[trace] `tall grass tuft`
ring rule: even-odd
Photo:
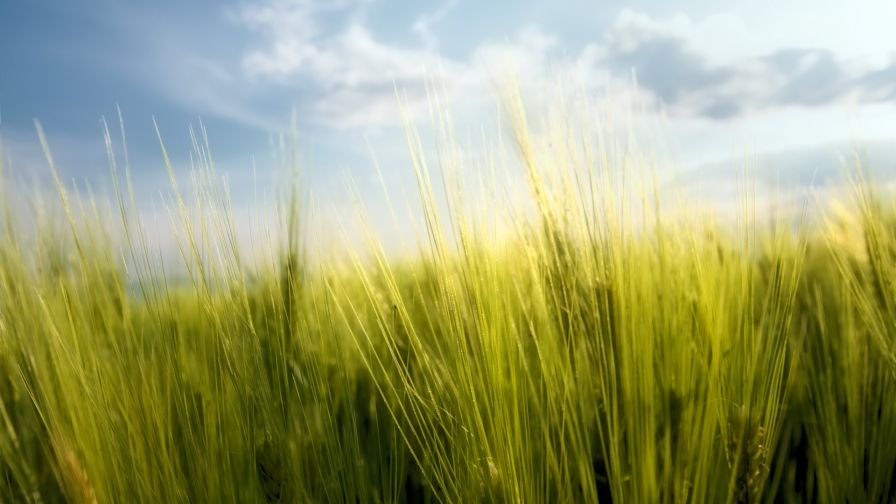
[[[15,174],[0,172],[3,185],[0,249],[0,502],[764,502],[768,501],[891,502],[896,498],[896,215],[892,198],[857,176],[852,206],[826,215],[819,229],[804,215],[759,215],[749,175],[744,175],[737,220],[725,225],[658,182],[656,161],[629,130],[591,112],[587,101],[564,102],[545,114],[533,114],[515,89],[501,101],[513,158],[493,145],[478,163],[471,162],[443,106],[432,108],[437,160],[420,131],[405,118],[410,167],[418,188],[418,217],[425,228],[412,258],[390,256],[370,224],[360,227],[366,246],[347,248],[345,258],[312,259],[314,215],[298,182],[282,192],[275,222],[255,232],[249,253],[240,241],[230,193],[218,176],[205,127],[192,132],[194,171],[189,185],[178,179],[157,127],[164,168],[171,178],[166,214],[179,255],[166,254],[151,240],[130,175],[122,120],[116,133],[105,127],[113,196],[109,202],[60,179],[46,136],[36,125],[54,182],[52,195],[36,192],[22,204]]]

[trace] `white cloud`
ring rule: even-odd
[[[243,67],[251,77],[277,78],[287,76],[298,71],[313,58],[317,50],[315,41],[321,34],[321,27],[317,18],[323,12],[329,10],[341,10],[345,8],[345,2],[328,3],[312,0],[273,0],[267,3],[248,5],[233,16],[249,29],[263,34],[270,39],[270,46],[260,50],[251,51],[243,59]]]
[[[235,49],[236,61],[156,42],[151,53],[165,56],[152,65],[141,65],[138,69],[177,102],[211,116],[222,117],[266,129],[284,128],[291,104],[296,106],[300,121],[309,128],[321,126],[370,131],[401,126],[395,88],[406,95],[412,117],[420,119],[427,109],[426,80],[435,78],[453,109],[472,111],[454,117],[472,126],[495,119],[490,102],[495,96],[494,82],[512,69],[527,90],[551,91],[559,80],[606,95],[608,85],[614,96],[632,97],[628,84],[632,67],[636,68],[643,97],[678,121],[698,122],[710,130],[719,128],[708,117],[743,120],[751,115],[785,114],[802,117],[824,117],[825,107],[891,101],[896,91],[890,84],[896,63],[862,59],[858,48],[802,49],[787,52],[779,42],[796,40],[770,34],[756,32],[755,20],[737,9],[696,17],[680,14],[661,18],[623,8],[608,30],[580,48],[569,48],[565,35],[534,24],[524,25],[510,39],[489,40],[486,35],[463,57],[440,57],[438,28],[447,28],[448,14],[458,6],[451,0],[395,29],[418,35],[419,43],[400,43],[378,35],[364,17],[370,1],[267,0],[230,11],[231,19],[252,37],[252,41]],[[861,87],[865,102],[856,97],[856,89]]]
[[[411,91],[409,97],[412,107],[425,99],[422,89],[425,79],[441,72],[453,82],[463,82],[469,78],[470,68],[463,63],[440,58],[434,47],[412,48],[388,44],[377,39],[359,19],[352,19],[350,10],[359,6],[323,4],[304,0],[292,1],[279,0],[262,7],[251,7],[243,12],[242,19],[249,28],[265,34],[266,44],[247,53],[241,63],[248,78],[287,86],[299,82],[314,84],[309,99],[311,111],[318,120],[339,127],[362,126],[381,123],[390,115],[398,118],[394,87]],[[321,33],[320,17],[324,9],[339,9],[350,17],[347,23],[326,34]],[[432,37],[428,27],[448,10],[444,8],[430,17],[418,19],[414,26],[426,36]]]

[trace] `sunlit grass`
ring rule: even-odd
[[[409,173],[416,177],[423,230],[415,259],[390,257],[369,225],[361,228],[368,247],[347,249],[346,260],[307,259],[315,238],[305,231],[313,218],[297,185],[285,190],[273,228],[256,232],[251,257],[240,246],[230,196],[217,177],[204,129],[194,136],[195,182],[185,190],[164,154],[173,190],[167,213],[181,255],[161,258],[142,221],[125,159],[114,156],[113,133],[106,132],[114,194],[110,207],[60,181],[46,139],[40,134],[55,181],[56,198],[30,198],[31,206],[13,205],[15,184],[5,184],[0,261],[0,501],[17,502],[746,502],[782,500],[889,502],[896,493],[896,208],[857,175],[852,201],[810,232],[800,216],[757,216],[749,175],[744,175],[737,222],[726,226],[658,190],[652,158],[625,135],[599,124],[571,124],[528,115],[518,92],[509,92],[502,104],[516,159],[491,154],[471,175],[447,114],[436,106],[431,117],[439,138],[439,159],[428,159],[420,133],[408,121]],[[523,168],[529,200],[514,199],[511,170]],[[172,262],[187,280],[171,279]]]

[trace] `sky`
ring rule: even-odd
[[[122,110],[132,170],[140,192],[154,194],[168,184],[153,118],[180,174],[189,168],[190,126],[205,125],[218,170],[243,192],[272,161],[279,135],[290,132],[294,117],[303,166],[311,186],[321,200],[344,205],[346,178],[365,189],[375,187],[374,155],[382,167],[388,185],[411,175],[396,91],[404,96],[410,120],[425,122],[427,108],[426,79],[437,78],[460,125],[473,131],[495,121],[495,81],[510,67],[532,96],[550,89],[561,76],[596,94],[627,88],[636,80],[639,103],[662,119],[674,163],[702,179],[746,149],[780,170],[812,171],[815,164],[835,170],[839,150],[858,143],[886,153],[896,133],[896,1],[762,0],[735,2],[710,0],[580,1],[369,0],[129,1],[0,0],[0,133],[7,162],[17,176],[43,177],[47,173],[35,132],[34,119],[40,120],[64,179],[102,182],[108,173],[100,119],[115,121]],[[885,157],[878,156],[881,174],[896,173]]]

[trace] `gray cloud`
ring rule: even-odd
[[[785,49],[761,58],[761,62],[766,66],[766,72],[776,73],[782,77],[782,83],[769,97],[769,101],[776,104],[787,105],[815,106],[830,103],[847,94],[853,89],[853,80],[845,65],[838,61],[832,51],[818,50]]]
[[[859,83],[871,99],[883,101],[896,100],[896,58],[887,66],[880,69],[868,72],[859,79]]]
[[[743,105],[734,100],[724,97],[712,97],[707,102],[700,110],[703,115],[718,119],[733,117],[739,115],[743,109]]]
[[[711,68],[699,54],[687,48],[684,40],[673,36],[659,35],[640,40],[634,44],[629,44],[612,41],[608,44],[608,55],[606,63],[612,71],[625,72],[632,68],[636,70],[638,82],[653,92],[666,103],[676,103],[689,93],[718,86],[731,77],[726,69]]]
[[[856,62],[840,60],[831,50],[822,49],[785,48],[766,55],[719,64],[711,62],[707,56],[680,35],[664,30],[659,26],[624,22],[615,26],[607,36],[603,58],[594,63],[605,66],[612,72],[623,75],[634,69],[640,89],[650,93],[672,113],[722,119],[730,118],[747,112],[777,107],[796,106],[811,107],[827,105],[849,97],[865,103],[896,100],[896,61],[883,68],[870,68]]]

